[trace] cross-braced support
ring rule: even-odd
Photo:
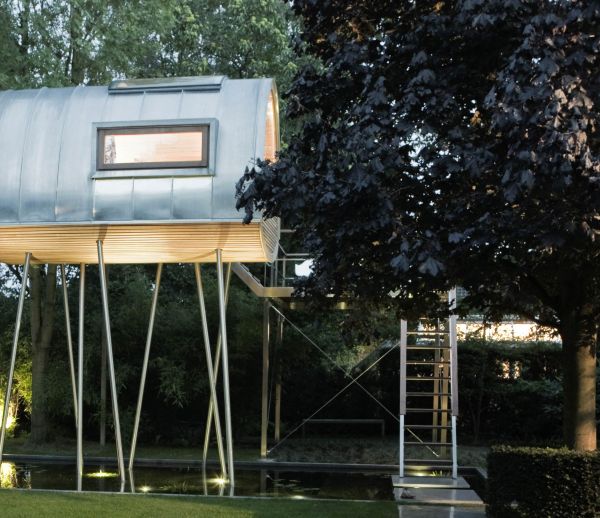
[[[222,250],[217,248],[216,253],[219,310],[222,352],[223,390],[224,399],[227,457],[229,481],[231,490],[233,490],[234,484],[233,447],[231,414],[229,372],[229,366],[228,347],[226,323],[225,290],[224,279]]]
[[[140,384],[132,437],[128,468],[131,473],[134,465],[135,454],[139,429],[143,399],[151,346],[157,303],[161,279],[163,265],[158,263],[155,281],[155,286],[151,306],[150,316],[144,355]]]
[[[212,426],[215,406],[211,397],[209,403],[209,407],[206,421],[204,442],[203,449],[203,469],[206,469],[206,466]],[[217,339],[213,366],[215,389],[216,389],[219,373],[222,346],[221,332],[219,328]],[[230,262],[227,266],[225,285],[225,307],[227,307],[229,294],[229,290],[232,270]]]
[[[21,288],[19,297],[16,321],[12,347],[11,357],[3,410],[0,428],[0,464],[2,461],[3,452],[6,433],[6,428],[10,403],[15,366],[18,342],[26,290],[31,258],[31,253],[27,252],[25,257]]]
[[[213,368],[213,362],[208,327],[208,323],[205,304],[201,267],[199,263],[195,263],[194,267],[201,315],[202,322],[203,338],[205,349],[208,376],[210,388],[210,401],[209,406],[213,407],[215,429],[218,453],[223,478],[227,478],[227,469],[225,463],[222,438],[220,418],[216,388],[215,374]]]
[[[68,349],[68,354],[72,391],[74,406],[74,416],[76,425],[77,427],[78,405],[77,390],[75,368],[74,361],[72,337],[71,330],[70,315],[68,299],[68,294],[66,276],[65,265],[61,264],[61,279],[63,295],[65,318],[67,343]]]
[[[116,446],[119,472],[122,485],[125,483],[125,472],[122,441],[121,435],[116,383],[112,342],[109,311],[105,266],[104,262],[102,240],[97,240],[99,268],[103,310],[104,320],[103,318],[107,340],[107,351],[111,391],[111,395]]]

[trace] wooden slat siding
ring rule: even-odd
[[[62,263],[73,264],[80,263],[97,264],[97,239],[103,239],[105,260],[109,264],[215,262],[215,249],[222,248],[224,262],[267,262],[271,260],[273,251],[264,246],[274,246],[273,238],[264,238],[264,222],[247,225],[240,223],[224,222],[219,223],[171,224],[116,224],[104,225],[92,224],[80,225],[10,226],[0,227],[0,263],[21,264],[27,251],[32,251],[32,261],[36,263]]]
[[[280,229],[280,218],[272,218],[262,222],[262,231],[261,235],[263,248],[267,253],[268,257],[266,262],[271,262],[277,258],[277,248],[279,243]]]

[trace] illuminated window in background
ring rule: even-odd
[[[207,124],[197,126],[161,126],[117,128],[104,128],[98,130],[97,169],[134,169],[188,167],[208,167],[208,136],[209,130]]]
[[[263,156],[265,160],[275,161],[277,149],[277,131],[275,115],[275,102],[273,93],[271,90],[269,97],[267,108],[265,141]]]

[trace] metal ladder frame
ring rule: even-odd
[[[438,412],[437,406],[444,406],[442,399],[447,401],[448,393],[446,392],[449,380],[450,389],[451,413],[451,442],[452,478],[456,479],[458,475],[456,426],[458,413],[457,345],[457,315],[451,314],[448,318],[448,338],[449,366],[445,362],[445,355],[436,354],[436,360],[440,360],[442,367],[440,377],[434,371],[434,403],[432,410],[433,429],[437,430]],[[407,411],[407,375],[408,323],[405,319],[400,321],[400,354],[399,377],[400,390],[399,419],[399,477],[405,477],[405,432],[410,428],[405,425],[405,418]],[[456,308],[456,287],[448,291],[449,308],[451,312]],[[443,439],[447,433],[447,428],[443,428],[441,435]],[[437,432],[433,436],[437,440]],[[445,439],[443,443],[445,448]]]

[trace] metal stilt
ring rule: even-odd
[[[270,330],[270,302],[268,298],[263,301],[263,338],[262,361],[262,379],[261,402],[261,431],[260,454],[261,458],[267,458],[268,422],[268,416],[269,412],[268,403],[269,367]]]
[[[405,466],[405,426],[406,404],[406,369],[407,347],[407,320],[401,320],[400,327],[400,354],[399,377],[399,394],[400,410],[399,414],[400,419],[399,428],[399,476],[404,478]]]
[[[77,425],[78,413],[78,405],[77,390],[75,370],[72,338],[69,307],[65,265],[61,264],[61,277],[64,305],[66,332],[69,364],[71,380],[74,409],[74,416],[76,425]]]
[[[215,407],[212,398],[210,398],[208,412],[206,421],[205,434],[203,449],[203,467],[205,468],[207,460],[212,425]],[[216,389],[218,380],[221,354],[221,346],[222,342],[220,329],[219,329],[217,338],[213,369],[215,380],[215,391]],[[232,271],[231,263],[228,263],[227,267],[225,291],[225,306],[227,307],[229,295],[229,290]]]
[[[210,397],[213,408],[218,452],[223,478],[227,478],[227,469],[225,464],[220,419],[213,364],[206,311],[202,278],[201,268],[199,263],[195,263],[194,267],[201,315],[202,322],[203,338],[205,349],[208,377],[210,388]]]
[[[222,346],[222,357],[223,387],[225,414],[225,420],[228,468],[229,481],[231,490],[233,490],[234,484],[233,447],[231,413],[229,376],[229,364],[226,322],[225,291],[223,273],[223,264],[222,249],[216,249],[216,260],[218,284],[219,311]]]
[[[277,322],[277,328],[275,350],[275,394],[274,437],[275,443],[281,440],[281,408],[282,386],[282,351],[284,327],[284,321],[281,315],[278,315]]]
[[[82,491],[83,463],[83,417],[83,373],[84,325],[85,289],[85,263],[80,265],[79,305],[78,340],[78,360],[77,379],[78,383],[77,388],[77,419],[76,423],[77,431],[77,491]]]
[[[18,303],[17,313],[12,348],[11,357],[3,410],[0,428],[0,463],[1,465],[5,440],[7,422],[15,367],[16,363],[16,356],[25,296],[31,258],[31,253],[27,252],[25,257],[21,288]]]
[[[102,240],[97,240],[100,280],[104,321],[104,326],[106,331],[107,343],[107,350],[112,402],[114,427],[119,471],[121,482],[125,483],[125,472],[123,452],[118,406],[117,395],[116,380],[114,366],[114,361],[110,323],[106,277],[103,252]]]
[[[128,468],[130,471],[133,469],[138,436],[145,385],[154,325],[158,296],[160,285],[163,265],[160,262],[157,267],[154,292],[153,294],[149,321],[144,355],[141,375],[140,384],[132,437]]]
[[[457,315],[453,314],[449,317],[449,327],[450,365],[448,371],[450,375],[451,405],[451,431],[452,453],[452,476],[455,480],[458,475],[457,446],[457,434],[456,432],[457,418],[459,411],[458,386],[458,369],[457,346]],[[457,290],[456,287],[449,291],[449,299],[451,311],[455,310],[457,305]]]

